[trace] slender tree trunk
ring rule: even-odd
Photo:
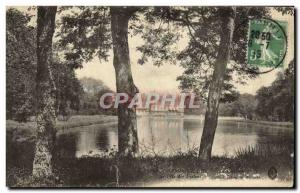
[[[226,68],[230,55],[230,50],[234,28],[235,8],[229,7],[220,8],[220,17],[222,24],[222,29],[220,42],[218,54],[216,62],[214,66],[214,70],[212,80],[210,84],[206,111],[203,132],[201,139],[200,147],[199,152],[199,158],[203,160],[210,160],[211,156],[212,147],[218,120],[218,115],[219,101],[223,85]]]
[[[128,37],[128,23],[131,15],[127,8],[115,7],[111,7],[111,28],[113,44],[113,54],[114,52],[113,64],[115,69],[116,79],[116,87],[118,93],[127,93],[129,97],[133,97],[138,90],[134,84],[132,76],[130,60],[129,54]],[[138,150],[137,123],[136,120],[136,113],[134,108],[131,109],[127,108],[128,104],[119,104],[118,109],[118,150],[120,155],[125,156],[133,156]]]
[[[53,175],[52,160],[52,156],[55,139],[56,130],[55,127],[56,118],[55,103],[55,86],[52,77],[51,67],[52,63],[52,39],[55,27],[55,18],[57,7],[38,7],[37,24],[37,74],[36,78],[37,84],[36,90],[37,94],[37,134],[35,151],[35,155],[33,163],[33,169],[32,173],[34,177],[42,179],[52,177]]]

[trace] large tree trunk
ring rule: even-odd
[[[133,97],[138,90],[134,84],[132,76],[130,60],[129,54],[128,37],[128,24],[130,17],[132,13],[127,8],[115,7],[111,7],[111,28],[113,44],[113,54],[114,52],[113,64],[115,69],[116,79],[116,87],[118,93],[127,93],[129,97]],[[125,156],[133,156],[138,150],[137,123],[136,120],[136,113],[134,108],[130,109],[127,107],[128,103],[123,104],[119,104],[118,109],[118,150],[120,155]]]
[[[221,26],[222,30],[217,59],[214,66],[214,70],[212,80],[210,84],[206,111],[203,131],[201,139],[200,147],[199,152],[199,158],[203,160],[207,160],[211,158],[211,154],[213,142],[217,125],[218,119],[218,115],[219,101],[223,85],[226,68],[230,55],[230,50],[234,28],[235,8],[229,7],[220,8],[219,13],[220,11],[220,19],[222,23]]]
[[[55,127],[56,118],[55,103],[55,86],[52,77],[51,67],[52,63],[52,39],[55,27],[55,18],[57,7],[38,7],[37,24],[37,74],[36,78],[37,84],[36,90],[37,94],[37,134],[35,151],[35,155],[33,165],[33,169],[32,173],[34,177],[42,179],[52,177],[53,175],[52,156],[55,139],[56,130]]]

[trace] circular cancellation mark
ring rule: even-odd
[[[273,20],[269,18],[254,18],[245,21],[240,24],[236,29],[236,31],[241,27],[248,24],[247,48],[246,59],[246,66],[244,66],[245,70],[251,73],[258,74],[262,74],[270,72],[277,68],[282,66],[287,52],[287,37],[286,32],[287,26],[287,22],[277,21]]]

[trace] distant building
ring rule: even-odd
[[[164,95],[160,95],[160,99],[154,104],[150,104],[150,106],[149,108],[145,107],[147,106],[146,103],[147,98],[146,95],[148,94],[142,94],[142,107],[137,107],[136,109],[137,115],[155,115],[159,116],[170,115],[176,115],[183,116],[184,114],[184,108],[182,107],[180,107],[180,96],[178,93],[176,96],[175,104],[173,105],[172,106],[170,102],[165,102],[165,104],[162,103],[162,96]],[[170,93],[167,97],[171,97]]]

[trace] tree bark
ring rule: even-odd
[[[138,90],[134,83],[132,76],[130,60],[129,54],[128,37],[128,23],[132,13],[129,8],[115,7],[111,7],[111,28],[113,47],[113,55],[114,53],[113,64],[115,69],[117,93],[127,93],[129,96],[129,98],[134,96],[138,91]],[[118,109],[118,151],[121,156],[134,156],[138,151],[138,143],[137,128],[136,113],[135,108],[129,109],[128,107],[128,103],[123,104],[119,104]]]
[[[214,66],[214,70],[211,83],[209,89],[208,100],[206,110],[204,125],[200,146],[199,153],[199,158],[203,160],[210,160],[211,156],[212,147],[216,129],[218,120],[218,113],[219,103],[221,92],[223,86],[225,73],[228,61],[229,61],[232,38],[234,29],[234,21],[236,12],[235,8],[229,7],[224,7],[219,10],[221,22],[221,30],[222,28],[219,47],[218,54],[216,62]]]
[[[36,89],[37,95],[37,131],[36,138],[35,155],[33,163],[33,169],[32,173],[34,177],[42,179],[52,177],[53,175],[52,153],[54,146],[56,132],[55,125],[56,120],[55,101],[55,87],[51,69],[52,61],[52,39],[55,27],[55,18],[57,7],[38,7],[37,14],[37,74],[36,79],[37,85]]]

